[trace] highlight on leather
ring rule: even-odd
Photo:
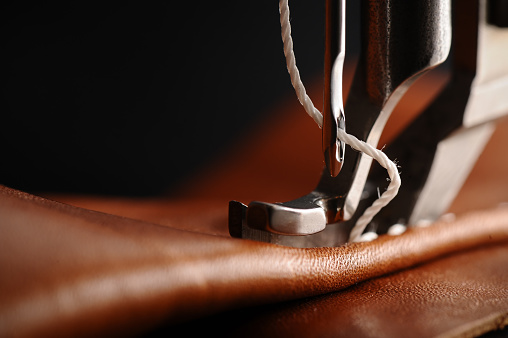
[[[191,232],[79,208],[41,198],[1,186],[0,193],[0,289],[0,336],[23,335],[63,335],[143,332],[159,325],[178,322],[230,309],[313,296],[344,289],[370,279],[411,267],[448,254],[480,246],[508,242],[508,208],[499,208],[465,215],[454,221],[438,223],[430,227],[410,229],[400,236],[381,236],[373,242],[351,244],[336,248],[297,249]]]

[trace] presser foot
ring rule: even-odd
[[[378,193],[367,183],[356,213],[348,221],[343,218],[342,207],[345,198],[338,196],[333,196],[314,191],[307,195],[293,201],[282,203],[251,202],[248,206],[238,201],[229,201],[229,217],[228,222],[229,230],[231,237],[248,239],[286,246],[295,247],[335,247],[347,243],[351,231],[359,216],[371,203],[371,195]]]
[[[278,204],[274,204],[259,202],[251,202],[249,206],[237,201],[229,201],[229,232],[232,237],[248,239],[286,246],[303,248],[310,247],[333,247],[341,245],[347,242],[352,225],[350,222],[343,222],[332,224],[321,223],[323,214],[327,213],[323,209],[319,207],[307,209],[302,209],[300,216],[297,209],[292,210],[293,217],[302,219],[306,218],[320,220],[319,226],[313,227],[318,232],[303,234],[291,233],[282,233],[276,232],[269,228],[258,228],[259,225],[263,224],[256,219],[261,212],[269,214],[275,210],[276,215]],[[251,215],[250,220],[254,227],[249,224],[249,214]],[[254,212],[254,222],[252,222]]]

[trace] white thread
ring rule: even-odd
[[[281,0],[279,4],[281,31],[284,48],[284,53],[286,60],[287,68],[290,75],[291,81],[300,102],[303,106],[305,110],[314,120],[320,128],[322,128],[323,122],[323,117],[320,111],[315,107],[307,93],[300,77],[299,71],[296,65],[296,61],[293,49],[293,41],[291,35],[291,26],[289,20],[289,9],[287,0]]]
[[[387,234],[393,236],[397,236],[403,233],[407,230],[407,227],[405,225],[398,223],[391,225],[387,232]]]
[[[338,139],[347,144],[356,150],[362,152],[376,160],[382,166],[386,169],[391,181],[387,189],[364,213],[357,221],[350,234],[349,241],[354,242],[359,241],[363,232],[374,216],[397,195],[401,182],[397,167],[383,152],[347,133],[341,129],[338,129]],[[289,19],[289,11],[288,0],[280,0],[279,5],[281,29],[281,33],[284,46],[284,52],[286,59],[287,68],[290,75],[291,81],[297,95],[298,99],[306,111],[321,128],[323,123],[323,118],[322,114],[313,104],[311,99],[307,94],[299,74],[293,49],[293,42],[291,36],[291,29]],[[374,236],[368,236],[372,240]]]
[[[370,207],[366,209],[363,215],[359,218],[351,231],[349,241],[355,242],[359,239],[363,232],[374,216],[396,196],[401,184],[400,176],[396,164],[389,159],[383,152],[362,141],[340,129],[338,129],[338,138],[342,141],[350,146],[354,149],[364,153],[377,161],[380,165],[386,169],[391,180],[387,189]]]
[[[378,238],[378,237],[377,233],[370,231],[362,234],[355,242],[369,242],[374,240]]]

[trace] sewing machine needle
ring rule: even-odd
[[[343,106],[342,92],[343,70],[345,55],[345,0],[326,0],[326,23],[325,58],[325,87],[323,117],[322,142],[325,163],[331,176],[336,177],[341,170],[344,157],[345,147],[343,143],[337,137],[337,132],[338,128],[345,130],[345,118]]]

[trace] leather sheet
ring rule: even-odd
[[[430,227],[410,230],[399,236],[383,236],[374,242],[352,244],[337,248],[297,249],[181,230],[70,206],[3,187],[0,191],[0,214],[2,218],[0,238],[0,269],[3,277],[0,281],[0,336],[63,335],[130,334],[230,309],[302,298],[341,290],[367,280],[413,266],[451,253],[484,245],[496,245],[508,242],[508,207],[466,215],[453,222],[443,222]],[[507,293],[500,293],[497,302],[491,302],[478,318],[481,324],[508,310]],[[470,296],[448,291],[435,297],[456,297],[468,300]],[[494,277],[506,282],[506,274]],[[456,320],[468,322],[469,317]],[[473,299],[470,306],[478,303]]]
[[[501,331],[492,332],[508,324],[508,285],[508,244],[483,247],[450,255],[415,267],[357,284],[345,290],[312,298],[233,311],[197,320],[190,325],[186,323],[174,327],[158,329],[156,333],[161,336],[178,333],[192,336],[200,333],[199,328],[206,327],[208,332],[219,336],[268,337],[469,337],[491,332],[489,337],[505,337]]]
[[[230,238],[227,234],[227,203],[228,199],[282,201],[301,196],[313,188],[321,168],[319,132],[304,115],[294,113],[299,104],[293,98],[277,108],[278,115],[259,132],[244,136],[246,140],[207,168],[206,175],[200,175],[185,183],[171,198],[137,199],[53,195],[42,192],[49,200],[5,187],[0,187],[0,336],[33,336],[188,335],[206,330],[210,335],[233,336],[332,336],[385,337],[474,336],[506,325],[508,309],[508,209],[497,204],[508,201],[508,156],[503,155],[508,141],[508,120],[503,120],[451,209],[459,216],[453,221],[441,221],[430,227],[412,229],[400,236],[382,236],[373,242],[352,244],[337,248],[296,249]],[[400,103],[381,143],[387,142],[394,128],[400,130],[411,115],[407,111],[421,109],[443,84],[442,78],[423,77],[415,91],[410,90]],[[310,96],[319,97],[322,90],[310,90]],[[293,135],[310,135],[307,141]]]

